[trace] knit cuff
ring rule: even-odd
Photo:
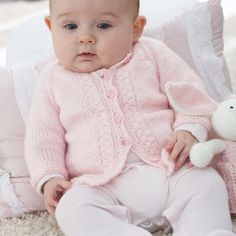
[[[44,176],[39,182],[36,188],[37,193],[41,196],[43,196],[42,188],[45,183],[52,178],[57,177],[64,179],[65,179],[64,176],[63,176],[59,174],[49,174],[45,176]]]
[[[176,128],[174,132],[178,130],[185,130],[190,132],[199,142],[203,142],[207,140],[208,133],[206,128],[203,125],[190,123],[185,123]]]

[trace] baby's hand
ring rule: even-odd
[[[165,149],[170,152],[170,159],[175,162],[175,170],[177,170],[181,168],[186,162],[189,157],[190,150],[193,145],[198,142],[191,134],[190,132],[183,130],[179,130],[175,132],[174,132],[172,136],[171,136]],[[189,168],[190,166],[192,164],[189,164]]]
[[[50,214],[54,217],[55,215],[55,210],[58,202],[61,197],[65,191],[71,187],[71,182],[70,182],[58,177],[54,177],[45,183],[43,187],[44,197],[44,201],[46,208]]]

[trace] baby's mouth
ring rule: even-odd
[[[78,54],[78,57],[83,58],[91,58],[95,56],[96,54],[88,52],[85,52]]]

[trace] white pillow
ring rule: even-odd
[[[145,34],[151,37],[161,40],[187,62],[192,69],[201,77],[209,95],[218,101],[221,101],[228,97],[231,93],[232,86],[228,70],[223,53],[224,44],[223,39],[223,30],[224,18],[221,6],[221,0],[210,0],[205,2],[196,4],[191,8],[184,11],[161,24],[159,24],[158,20],[146,29]]]
[[[19,64],[37,61],[49,56],[54,55],[53,50],[51,37],[50,32],[46,26],[44,22],[44,17],[49,14],[47,10],[43,10],[35,13],[26,17],[13,31],[10,37],[7,47],[7,65],[10,66],[14,65]]]
[[[166,21],[171,19],[174,16],[181,13],[182,12],[189,9],[194,5],[198,3],[200,1],[194,0],[140,0],[140,14],[146,16],[147,18],[147,23],[146,30],[150,27],[154,26],[158,23],[160,24]]]

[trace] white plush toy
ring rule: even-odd
[[[211,161],[215,155],[220,153],[224,151],[227,146],[224,140],[236,141],[236,97],[222,102],[218,105],[216,109],[213,113],[211,119],[212,126],[215,133],[222,139],[213,139],[202,143],[198,143],[191,148],[190,155],[190,159],[193,165],[200,168],[206,167]]]

